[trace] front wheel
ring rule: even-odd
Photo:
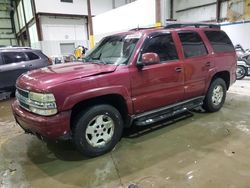
[[[103,154],[113,149],[120,139],[122,134],[123,128],[123,121],[121,116],[118,110],[112,106],[108,105],[97,105],[81,112],[75,122],[73,126],[73,141],[77,149],[86,156],[93,157]]]
[[[208,112],[215,112],[220,110],[224,103],[225,102],[226,94],[227,89],[226,84],[224,80],[220,78],[216,78],[211,84],[209,88],[206,96],[204,100],[203,108]]]
[[[242,66],[238,65],[237,67],[236,74],[237,80],[239,80],[243,79],[246,75],[246,70],[244,66]]]

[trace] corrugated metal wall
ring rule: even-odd
[[[216,0],[195,0],[197,1],[189,0],[174,0],[174,11],[173,9],[174,18],[178,20],[179,21],[216,21],[216,10],[217,12]],[[250,19],[250,0],[229,0],[225,1],[220,2],[220,21],[239,21],[243,19]]]
[[[207,21],[216,20],[216,0],[195,0],[197,1],[189,0],[174,0],[174,18],[178,20],[179,21]]]
[[[11,9],[11,4],[10,0],[0,0],[0,45],[16,45],[17,43],[15,34],[13,30],[12,25],[10,13]]]

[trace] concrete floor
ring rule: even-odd
[[[223,188],[250,187],[250,118],[249,114],[250,104],[250,79],[245,79],[236,83],[230,91],[223,109],[220,112],[211,114],[201,113],[196,113],[176,122],[169,122],[164,125],[155,126],[154,129],[131,130],[127,131],[123,138],[114,151],[110,153],[100,157],[92,159],[86,159],[76,152],[69,143],[50,144],[46,145],[33,136],[24,134],[20,128],[16,126],[11,113],[10,104],[12,100],[0,102],[0,188],[36,187],[71,188],[75,187],[94,188],[110,188],[127,187],[132,183],[136,184],[141,188],[191,187],[200,188],[218,187]]]

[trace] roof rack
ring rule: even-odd
[[[172,22],[168,23],[167,24],[164,28],[166,29],[177,28],[189,27],[202,28],[209,28],[220,29],[220,25],[215,23],[214,24],[208,23],[177,23],[179,22],[171,23]]]
[[[142,28],[138,27],[136,28],[131,29],[128,31],[137,31],[150,29],[161,28],[163,27],[146,27]]]
[[[5,47],[0,47],[0,50],[4,50],[13,49],[31,49],[31,47],[27,47],[13,46],[7,46]]]

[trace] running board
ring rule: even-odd
[[[136,115],[137,116],[132,117],[133,119],[134,124],[137,126],[146,126],[169,118],[193,109],[202,105],[205,97],[204,96],[200,96],[202,97],[199,97],[188,100],[172,105],[171,105],[164,107],[151,111]]]

